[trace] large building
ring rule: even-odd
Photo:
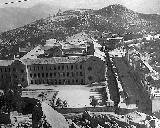
[[[51,39],[47,40],[45,46],[39,45],[34,48],[21,57],[13,60],[2,60],[0,63],[0,88],[3,88],[7,86],[11,86],[15,85],[20,84],[25,87],[31,84],[35,84],[40,85],[38,84],[60,85],[67,84],[71,85],[80,84],[89,84],[94,82],[105,81],[105,68],[106,70],[105,61],[105,54],[100,51],[101,47],[93,38],[82,32],[67,38],[65,42],[63,41],[56,41],[55,39]]]
[[[78,56],[62,57],[42,58],[33,59],[15,60],[5,60],[1,61],[0,66],[0,88],[3,88],[8,85],[12,86],[15,85],[20,84],[24,87],[25,87],[32,84],[37,84],[37,85],[41,84],[60,85],[67,84],[71,85],[86,84],[91,84],[89,83],[104,81],[105,79],[105,60],[104,62],[101,58],[91,55],[89,56]]]

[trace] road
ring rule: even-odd
[[[128,104],[137,104],[138,110],[145,113],[150,114],[151,114],[152,107],[151,104],[152,104],[150,98],[149,100],[149,96],[146,91],[144,91],[140,82],[134,79],[135,78],[133,73],[131,69],[131,67],[130,67],[125,63],[124,58],[116,57],[114,58],[114,62],[118,71],[118,75],[120,76],[121,82],[123,89],[127,95],[126,102],[127,100]]]

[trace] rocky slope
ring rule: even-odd
[[[123,35],[126,33],[139,34],[143,34],[144,32],[148,32],[152,31],[159,32],[160,24],[160,16],[158,15],[141,14],[128,9],[121,5],[109,5],[111,6],[97,10],[84,9],[74,10],[68,10],[58,14],[58,15],[40,19],[33,22],[22,27],[11,30],[0,34],[0,44],[1,58],[12,57],[17,51],[19,46],[23,46],[24,47],[30,42],[32,46],[43,43],[48,39],[53,38],[55,38],[59,40],[64,40],[66,36],[75,34],[76,33],[83,31],[81,30],[88,31],[96,31],[100,32],[100,33],[104,31],[116,33]]]

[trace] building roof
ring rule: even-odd
[[[44,54],[44,50],[40,47],[42,46],[38,46],[36,47],[25,55],[21,58],[20,57],[21,60],[25,59],[29,59],[27,58],[32,59],[36,59],[38,55],[39,57],[40,54]]]
[[[72,56],[68,57],[60,57],[46,58],[31,59],[26,59],[22,60],[26,65],[39,64],[50,64],[65,63],[77,63],[82,61],[86,61],[87,59],[91,57],[92,56]]]
[[[11,65],[14,61],[15,60],[0,60],[0,66],[7,66]]]

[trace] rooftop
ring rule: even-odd
[[[64,63],[77,63],[82,61],[86,61],[87,59],[91,57],[92,56],[71,56],[69,57],[60,57],[46,58],[31,59],[26,59],[22,60],[25,64],[29,65],[36,64],[49,64]]]

